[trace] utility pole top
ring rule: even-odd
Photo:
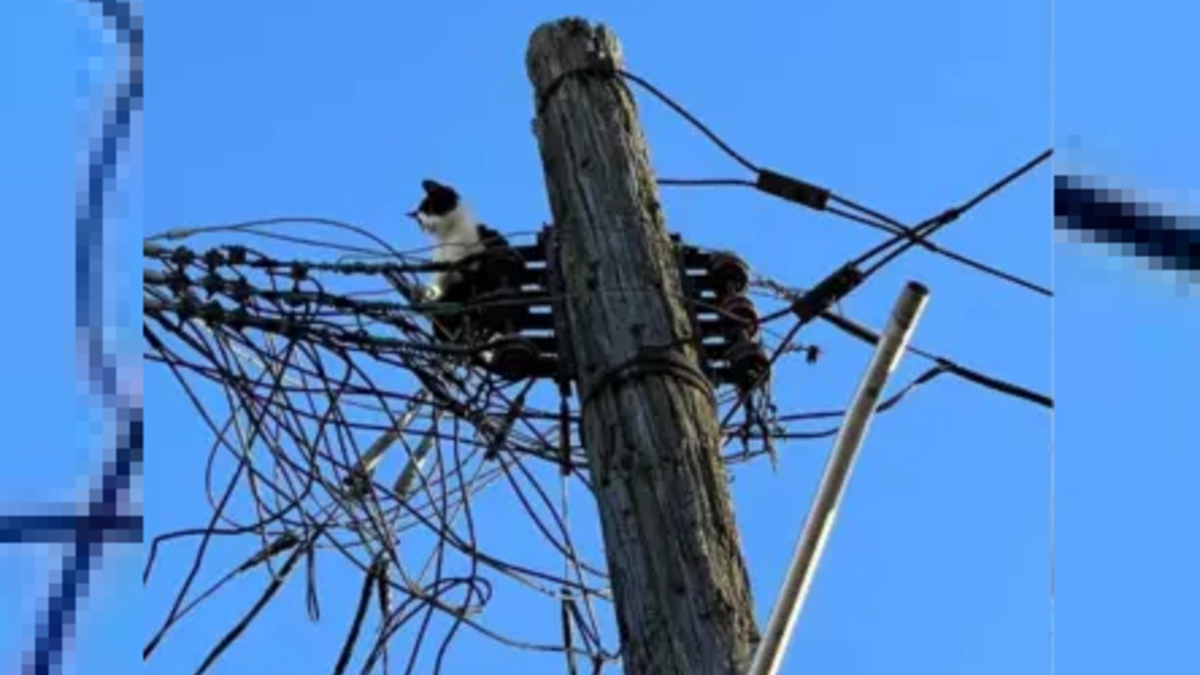
[[[584,68],[606,61],[618,65],[623,61],[620,44],[614,34],[603,24],[592,25],[580,18],[567,18],[543,24],[532,33],[527,52],[526,63],[528,75],[537,92],[543,92],[557,79],[567,72]]]
[[[588,343],[576,352],[580,388],[585,392],[605,364],[635,358],[639,350],[676,344],[692,362],[698,358],[689,340],[692,327],[683,299],[683,290],[674,263],[647,148],[632,96],[611,71],[622,66],[620,43],[607,27],[572,18],[544,24],[533,33],[527,53],[527,70],[535,91],[536,120],[534,128],[541,150],[553,222],[562,236],[562,265],[566,275],[576,280],[584,314],[595,312],[596,323],[575,337]],[[573,302],[566,303],[573,323],[582,320]],[[638,295],[630,304],[630,293]]]
[[[588,456],[588,473],[599,511],[621,642],[622,671],[628,675],[745,675],[758,635],[725,473],[713,386],[700,369],[695,335],[634,101],[616,70],[623,68],[620,45],[612,31],[577,18],[544,24],[533,33],[525,60],[535,93],[535,126],[557,243],[556,263],[562,271],[564,290],[562,305],[579,392],[582,440]]]

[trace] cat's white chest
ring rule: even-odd
[[[482,250],[477,230],[472,226],[463,226],[441,238],[440,236],[433,252],[433,261],[439,263],[453,263]]]
[[[435,237],[436,242],[432,255],[433,262],[452,264],[483,250],[478,228],[474,220],[460,207],[447,216],[436,219],[428,219],[428,228]],[[433,282],[427,292],[427,299],[436,299],[442,296],[448,284],[460,278],[458,273],[450,270],[435,272]]]

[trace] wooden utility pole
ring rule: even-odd
[[[535,124],[566,284],[566,309],[582,409],[582,433],[601,519],[626,675],[744,675],[759,636],[720,450],[720,437],[712,389],[699,370],[684,299],[634,102],[614,69],[623,67],[619,43],[609,30],[574,18],[541,25],[531,36],[526,62],[538,110]]]

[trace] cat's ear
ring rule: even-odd
[[[431,179],[424,179],[421,183],[422,189],[428,194],[445,188],[441,184]]]

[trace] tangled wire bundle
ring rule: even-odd
[[[600,603],[609,599],[605,570],[587,561],[569,527],[567,485],[576,480],[590,488],[586,455],[578,442],[579,411],[561,380],[503,379],[476,365],[481,348],[435,341],[428,317],[413,306],[414,274],[435,268],[396,251],[360,227],[326,219],[278,219],[172,232],[145,241],[145,357],[171,371],[213,435],[206,480],[212,513],[208,526],[155,537],[145,574],[148,579],[162,542],[198,538],[196,557],[164,621],[143,651],[147,659],[174,626],[238,575],[269,567],[261,596],[208,654],[195,672],[205,672],[272,600],[302,560],[306,562],[309,617],[319,617],[314,569],[317,558],[331,553],[348,561],[362,576],[361,594],[333,673],[345,673],[364,635],[365,619],[374,602],[380,618],[364,654],[360,673],[389,665],[389,644],[403,633],[407,638],[406,672],[436,643],[432,672],[439,672],[450,641],[465,626],[512,647],[567,654],[569,673],[583,657],[596,673],[619,656],[602,639]],[[726,464],[776,454],[775,442],[832,437],[838,428],[807,429],[813,421],[839,418],[841,411],[778,413],[770,399],[770,373],[786,355],[800,353],[812,364],[820,351],[794,340],[801,325],[819,317],[862,341],[875,342],[879,335],[832,310],[834,303],[905,251],[920,248],[1046,297],[1049,290],[931,243],[931,236],[1051,156],[1048,150],[963,203],[911,227],[831,192],[751,163],[649,83],[624,71],[621,75],[659,98],[752,173],[757,179],[659,179],[660,186],[743,186],[887,232],[889,239],[844,265],[805,293],[761,276],[749,281],[754,292],[785,304],[755,321],[748,335],[771,353],[753,382],[717,388]],[[486,542],[472,507],[491,489],[506,485],[549,551],[563,559],[560,571],[521,562]],[[501,579],[546,599],[562,623],[557,639],[532,642],[486,624],[482,615]],[[878,406],[886,411],[923,383],[945,373],[1050,408],[1050,398],[909,346],[933,366]],[[257,540],[257,550],[207,589],[192,591],[213,537]],[[276,255],[245,243],[171,248],[158,242],[234,234],[319,248],[316,261]],[[301,221],[361,237],[353,246],[271,230]],[[234,460],[224,487],[214,487],[218,457]],[[769,325],[785,316],[799,319],[782,338]],[[249,517],[233,515],[234,496],[249,500]],[[218,397],[197,388],[202,381],[217,385]]]
[[[567,526],[567,502],[551,495],[572,479],[588,484],[587,458],[577,439],[578,406],[549,381],[505,381],[470,363],[471,347],[435,342],[427,318],[413,306],[414,273],[435,268],[384,247],[345,247],[326,241],[320,260],[284,259],[252,245],[163,246],[159,237],[145,241],[144,300],[146,359],[169,369],[213,435],[206,480],[213,517],[206,527],[157,536],[145,574],[149,578],[160,544],[182,538],[198,539],[197,559],[164,622],[144,651],[148,658],[172,628],[234,578],[264,566],[273,570],[257,603],[213,649],[197,672],[204,672],[243,632],[300,564],[307,559],[310,615],[319,616],[312,565],[319,554],[337,553],[363,575],[362,595],[335,673],[346,671],[374,597],[381,621],[365,652],[364,673],[386,658],[389,640],[411,630],[410,664],[431,644],[437,644],[437,666],[451,638],[463,624],[514,647],[569,652],[601,665],[616,658],[616,650],[604,646],[595,601],[608,599],[604,569],[584,560]],[[484,490],[507,484],[536,531],[565,564],[558,570],[542,569],[489,552],[478,534],[472,504]],[[493,595],[494,579],[503,576],[559,605],[564,633],[559,644],[522,641],[484,623],[481,614]],[[727,387],[717,390],[726,411],[738,404],[744,413],[725,427],[726,439],[742,442],[724,457],[730,463],[773,451],[772,438],[797,435],[776,418],[765,387],[754,394]],[[192,591],[196,575],[212,538],[254,538],[260,549],[206,590]],[[270,230],[282,220],[232,227],[244,235],[299,241]],[[429,639],[432,615],[446,616],[440,641]],[[218,463],[233,459],[224,486],[215,486]],[[249,498],[249,518],[234,516],[234,502]],[[190,243],[206,231],[169,234]],[[202,383],[217,384],[216,397]]]

